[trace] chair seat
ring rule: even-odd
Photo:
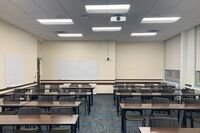
[[[15,131],[14,133],[37,133],[38,129],[36,128],[22,128],[20,129]]]
[[[18,113],[18,111],[2,111],[4,112],[0,112],[0,115],[14,115]]]
[[[127,114],[126,116],[126,120],[133,121],[141,121],[145,120],[145,116],[133,114]]]
[[[196,122],[200,122],[200,116],[192,116],[192,120]]]
[[[49,133],[70,133],[70,129],[66,128],[54,128],[50,130]]]
[[[157,114],[159,113],[155,114],[157,113],[154,114],[150,117],[173,117],[168,114]]]

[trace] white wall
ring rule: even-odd
[[[169,39],[165,41],[164,50],[165,48],[165,69],[180,70],[180,52],[181,40],[181,36],[180,34],[176,36]]]
[[[43,79],[58,79],[59,77],[59,69],[57,64],[59,60],[60,61],[68,59],[73,60],[93,60],[97,62],[98,64],[98,80],[114,80],[115,78],[115,43],[113,42],[109,42],[109,53],[110,61],[106,60],[108,56],[108,42],[106,41],[87,41],[83,42],[79,41],[66,41],[60,42],[53,41],[51,42],[45,42],[40,45],[40,49],[42,50],[38,51],[43,53],[39,55],[42,56],[43,68]]]
[[[126,79],[163,79],[163,42],[144,42],[136,43],[122,42],[118,42],[110,41],[108,49],[108,41],[49,41],[47,42],[43,42],[38,45],[38,57],[42,57],[42,79],[58,79],[59,77],[58,69],[59,69],[57,64],[59,60],[64,60],[68,59],[73,60],[86,60],[90,59],[94,60],[98,62],[98,80],[105,80]],[[113,87],[112,85],[97,85],[94,93],[112,93]],[[110,61],[107,61],[108,53],[109,55]]]
[[[197,29],[197,37],[196,35],[197,39],[196,52],[196,70],[200,71],[200,26],[198,26]]]
[[[36,63],[37,55],[37,39],[33,36],[11,25],[4,22],[0,21],[0,66],[0,88],[4,88],[5,86],[5,67],[4,69],[5,63],[5,57],[8,56],[15,56],[21,58],[24,62],[22,77],[22,84],[30,83],[31,82],[35,81],[36,70],[37,62]]]
[[[116,79],[163,79],[163,42],[117,42],[116,49]]]

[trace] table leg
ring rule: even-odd
[[[87,101],[87,94],[85,97],[85,116],[87,114],[87,110],[88,102],[87,103],[88,99]]]
[[[126,128],[125,125],[125,118],[124,120],[125,116],[125,112],[122,108],[121,113],[121,129],[122,133],[125,133],[126,130],[124,129]]]
[[[2,126],[0,126],[0,133],[4,132],[2,130]]]
[[[113,98],[114,106],[116,106],[116,90],[114,88],[113,93]]]
[[[89,98],[88,101],[88,116],[90,114],[91,110],[91,102],[90,104],[91,100],[91,95],[89,95],[88,98]]]
[[[116,106],[117,110],[117,114],[119,115],[119,101],[120,103],[119,98],[120,96],[119,95],[115,98],[117,98],[117,108]]]
[[[77,125],[78,129],[80,129],[80,118],[78,116],[78,120]],[[76,110],[76,114],[80,115],[79,114],[79,107],[77,107]]]
[[[93,93],[93,89],[92,88],[91,95],[91,105],[93,105],[93,95],[94,97]]]
[[[71,133],[74,133],[74,125],[71,125]]]
[[[180,110],[178,110],[178,122],[180,122]]]
[[[187,127],[186,124],[187,126],[186,117],[186,111],[183,111],[183,118],[181,126],[183,127]]]

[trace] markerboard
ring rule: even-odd
[[[98,77],[98,65],[96,61],[92,60],[62,60],[58,62],[59,79],[72,80],[96,80]]]
[[[22,84],[22,80],[23,70],[22,66],[23,68],[23,59],[19,57],[11,56],[6,56],[5,59],[5,86],[7,87],[11,87],[16,86]]]

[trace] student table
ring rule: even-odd
[[[118,92],[116,93],[117,99],[117,107],[116,107],[117,109],[117,113],[119,113],[119,105],[121,101],[122,96],[123,98],[128,97],[152,97],[150,98],[155,97],[169,97],[174,98],[172,97],[180,96],[181,99],[179,100],[182,101],[183,97],[186,96],[195,96],[193,97],[197,96],[200,96],[200,93],[189,94],[175,93],[134,93],[120,92],[122,93]]]
[[[70,125],[71,127],[71,133],[76,133],[77,121],[79,116],[77,115],[0,115],[0,132],[2,133],[2,127],[5,126],[13,126],[30,125]]]
[[[144,127],[139,127],[140,133],[200,133],[200,128],[158,128]]]
[[[121,129],[123,133],[125,133],[126,132],[125,127],[126,129],[125,121],[125,117],[126,111],[143,110],[178,110],[178,119],[179,121],[180,113],[181,110],[184,111],[182,126],[185,127],[186,127],[187,123],[186,122],[186,112],[200,111],[200,105],[193,105],[177,104],[128,104],[120,103],[121,113]]]
[[[61,92],[52,92],[36,93],[30,92],[27,92],[23,93],[17,93],[18,95],[33,96],[76,96],[74,97],[78,96],[82,96],[85,97],[85,103],[87,103],[88,114],[90,114],[91,108],[91,102],[90,104],[91,100],[91,92],[68,92],[70,93],[63,92],[59,93]],[[15,93],[11,92],[13,93],[8,93],[4,95],[15,95]]]

